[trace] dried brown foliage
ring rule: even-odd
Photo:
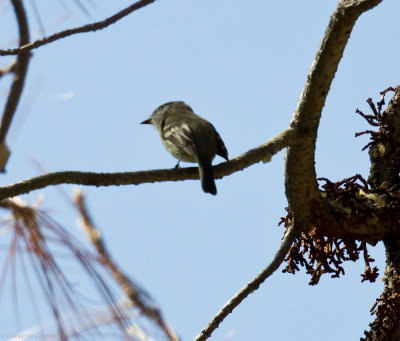
[[[362,281],[369,280],[367,281],[374,282],[378,276],[378,270],[376,267],[372,268],[370,264],[375,261],[369,255],[366,242],[347,238],[339,238],[335,236],[326,236],[323,226],[315,226],[309,231],[300,235],[293,244],[286,258],[287,265],[282,272],[293,273],[300,270],[299,266],[306,268],[306,272],[311,275],[310,285],[316,285],[323,274],[331,274],[331,278],[338,278],[346,273],[342,265],[346,261],[357,261],[362,253],[365,264],[365,270],[362,275]],[[359,196],[359,190],[367,190],[368,186],[366,182],[360,175],[356,176],[334,183],[324,178],[319,179],[326,182],[322,187],[325,191],[325,193],[330,199],[340,203],[344,207],[351,207],[354,200],[367,200]],[[289,212],[285,218],[281,218],[281,224],[288,228],[293,218]],[[358,179],[362,184],[357,183]]]
[[[103,333],[102,325],[115,325],[114,332],[119,335],[119,339],[134,340],[140,339],[132,331],[134,319],[137,323],[142,316],[136,305],[121,305],[115,286],[107,274],[107,268],[97,254],[91,251],[86,247],[75,237],[50,217],[46,212],[35,205],[31,206],[27,205],[18,198],[0,201],[0,207],[10,214],[1,221],[2,231],[7,234],[10,241],[0,276],[0,301],[11,290],[15,308],[16,320],[20,330],[27,327],[25,323],[21,324],[28,316],[28,312],[33,311],[35,316],[36,326],[25,331],[38,337],[49,338],[53,334],[55,339],[64,340],[85,336],[91,338],[99,339],[109,332]],[[90,293],[92,304],[88,305],[83,298],[87,296],[82,294],[73,282],[71,271],[71,266],[74,270],[73,274],[80,273],[80,282],[86,277],[91,288]],[[43,322],[42,315],[46,307],[55,320]],[[103,305],[101,317],[96,311],[99,307],[99,303]],[[28,300],[20,298],[25,294],[29,296]],[[27,288],[26,292],[20,288]]]
[[[354,134],[356,137],[366,134],[370,135],[370,141],[362,150],[368,149],[371,160],[371,170],[368,181],[358,174],[335,183],[325,178],[317,179],[325,182],[322,186],[321,195],[331,203],[332,207],[338,207],[352,217],[362,217],[373,218],[373,214],[378,214],[380,219],[387,219],[388,223],[380,225],[378,218],[377,228],[388,229],[383,234],[383,241],[389,242],[386,246],[390,250],[390,241],[398,240],[397,227],[400,221],[398,215],[400,208],[400,186],[399,182],[400,166],[400,148],[398,143],[400,134],[400,121],[397,117],[398,113],[388,111],[399,105],[396,101],[391,103],[392,107],[384,109],[386,92],[397,90],[390,87],[380,93],[382,98],[375,105],[370,97],[366,100],[371,110],[372,114],[365,114],[357,109],[357,113],[361,116],[373,127],[379,127],[378,131],[368,130]],[[293,244],[286,258],[287,265],[283,272],[294,273],[304,267],[311,276],[310,285],[316,285],[323,274],[330,274],[333,279],[345,274],[343,266],[344,261],[357,261],[362,253],[366,269],[362,275],[362,281],[375,282],[378,276],[378,269],[370,264],[375,261],[369,255],[366,241],[350,237],[346,235],[341,238],[337,235],[333,236],[327,232],[326,226],[321,224],[300,235]],[[382,340],[397,328],[400,322],[400,278],[397,269],[392,267],[398,263],[390,261],[386,270],[385,289],[382,295],[377,299],[371,309],[371,314],[377,316],[369,331],[365,331],[365,341],[376,340]],[[295,218],[288,210],[287,216],[281,219],[281,224],[288,228]],[[392,255],[393,249],[388,251],[388,255]],[[376,212],[371,211],[372,206]]]
[[[82,225],[89,239],[92,243],[97,251],[100,262],[107,268],[111,275],[120,286],[130,301],[131,305],[138,308],[141,314],[145,316],[155,323],[165,334],[170,341],[179,341],[178,337],[169,325],[164,320],[160,311],[155,303],[143,288],[141,288],[126,275],[112,258],[105,245],[105,243],[100,233],[94,225],[87,209],[82,191],[78,191],[75,195],[74,200],[75,205],[82,218]]]

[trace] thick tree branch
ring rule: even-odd
[[[1,159],[5,159],[0,164],[0,171],[3,170],[9,154],[5,143],[6,137],[22,93],[31,52],[27,51],[26,52],[19,54],[15,63],[9,71],[14,72],[14,78],[1,120],[0,129],[0,144],[1,148],[0,153],[2,155]],[[21,0],[12,0],[11,2],[14,8],[18,24],[19,34],[19,45],[21,46],[29,43],[29,29],[26,14]]]
[[[140,0],[124,9],[112,16],[104,20],[90,24],[84,25],[80,27],[69,29],[56,33],[52,35],[33,42],[28,45],[28,41],[23,44],[19,48],[11,49],[0,49],[0,56],[11,55],[16,55],[39,47],[69,36],[81,33],[93,32],[107,27],[116,22],[135,11],[144,7],[156,1],[157,0]]]
[[[149,183],[193,179],[198,179],[198,169],[194,167],[188,168],[168,169],[118,173],[101,173],[69,171],[50,173],[26,180],[9,186],[0,187],[0,200],[26,193],[52,185],[67,184],[75,184],[93,186],[107,186]],[[221,178],[235,172],[241,170],[261,161],[267,162],[278,152],[290,144],[292,134],[290,130],[286,130],[276,137],[265,143],[227,162],[222,163],[214,168],[215,178]]]
[[[213,332],[229,313],[264,282],[266,278],[279,268],[296,236],[307,229],[312,227],[312,215],[314,207],[320,204],[321,199],[315,172],[315,147],[319,122],[326,98],[352,29],[358,17],[364,12],[378,4],[382,0],[341,0],[338,5],[331,19],[308,77],[290,126],[295,136],[287,151],[285,174],[285,187],[290,209],[294,217],[293,227],[289,229],[287,235],[269,266],[252,281],[248,284],[231,299],[213,319],[207,327],[201,332],[195,341],[203,341],[209,338]]]
[[[285,182],[286,194],[289,204],[289,208],[296,220],[301,220],[299,226],[307,226],[311,227],[312,217],[316,205],[321,206],[320,197],[314,164],[315,164],[315,148],[318,128],[323,107],[332,82],[343,54],[344,50],[356,21],[362,13],[372,8],[381,2],[381,0],[341,0],[331,18],[312,66],[292,120],[291,126],[294,130],[296,138],[295,143],[288,148],[285,169]]]

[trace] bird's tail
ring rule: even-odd
[[[213,195],[217,195],[217,191],[214,179],[213,173],[213,169],[211,163],[212,162],[201,162],[203,163],[199,163],[199,178],[200,176],[201,184],[202,188],[205,193],[209,193]]]

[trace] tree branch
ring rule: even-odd
[[[27,51],[19,54],[16,61],[12,66],[9,71],[14,72],[14,77],[1,120],[0,129],[0,144],[1,148],[0,153],[2,156],[6,155],[5,159],[0,165],[0,171],[3,169],[8,158],[9,153],[5,143],[6,137],[22,93],[31,52]],[[12,0],[11,2],[14,8],[18,24],[19,34],[19,45],[21,46],[29,43],[29,29],[26,14],[21,0]]]
[[[67,184],[73,184],[93,186],[107,186],[149,183],[193,179],[199,179],[197,167],[189,167],[191,168],[169,169],[153,170],[147,171],[112,173],[101,173],[70,171],[56,172],[43,175],[0,188],[0,200],[26,193],[52,185]],[[215,177],[220,178],[246,168],[251,165],[261,161],[265,162],[269,162],[273,155],[289,145],[291,140],[292,135],[290,130],[285,130],[281,134],[267,142],[227,162],[223,162],[214,168]]]
[[[292,120],[290,128],[293,129],[294,136],[291,144],[287,150],[285,170],[285,186],[290,210],[294,217],[294,222],[271,263],[254,280],[250,282],[231,299],[213,319],[207,327],[201,332],[195,341],[203,341],[209,338],[213,332],[232,310],[242,302],[248,295],[256,290],[273,272],[277,270],[284,260],[287,253],[296,236],[312,226],[312,215],[315,205],[319,203],[321,199],[315,172],[315,147],[319,122],[324,104],[339,63],[353,27],[358,17],[364,12],[377,5],[382,0],[341,0],[338,5],[331,19],[309,74]]]
[[[195,341],[204,341],[209,338],[214,330],[218,328],[219,324],[250,294],[257,290],[261,284],[277,270],[284,260],[287,253],[296,237],[298,229],[290,228],[284,238],[278,251],[269,265],[251,281],[247,284],[238,292],[225,305],[216,315],[208,325],[196,338]]]
[[[287,151],[285,170],[285,188],[290,210],[297,221],[301,220],[299,226],[310,226],[316,205],[321,206],[315,167],[315,150],[318,128],[323,107],[344,50],[356,21],[362,13],[379,4],[383,0],[341,0],[333,13],[310,71],[291,123],[295,133],[296,139]]]
[[[82,33],[93,32],[105,28],[110,25],[113,24],[128,15],[135,11],[144,7],[156,1],[157,0],[140,0],[117,13],[110,17],[104,20],[90,24],[84,25],[80,27],[69,29],[56,33],[52,35],[35,41],[29,44],[26,42],[18,48],[10,49],[0,49],[0,56],[11,55],[15,55],[19,54],[23,52],[29,51],[63,38],[76,34]]]

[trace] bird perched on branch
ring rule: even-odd
[[[217,154],[228,161],[228,152],[219,134],[211,123],[194,113],[190,106],[181,101],[175,101],[166,103],[158,107],[152,114],[150,118],[140,123],[143,124],[151,124],[158,130],[162,142],[164,146],[178,161],[177,168],[180,161],[199,163],[199,176],[201,181],[201,185],[204,192],[216,195],[217,191],[214,179],[212,165],[212,161]]]

